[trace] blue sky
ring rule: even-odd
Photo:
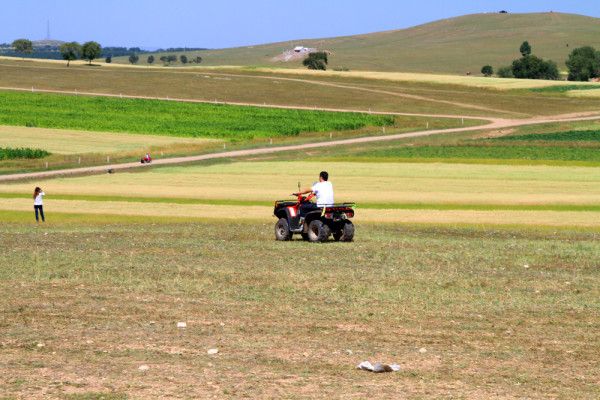
[[[434,20],[471,13],[498,11],[504,9],[514,12],[561,11],[600,17],[600,1],[594,0],[529,0],[481,1],[439,0],[404,1],[400,0],[255,0],[251,1],[235,0],[64,0],[10,0],[0,4],[0,42],[10,42],[16,38],[43,39],[46,35],[46,21],[50,19],[52,39],[81,41],[95,40],[106,46],[112,45],[151,47],[200,47],[221,48],[295,39],[338,36],[409,27]]]

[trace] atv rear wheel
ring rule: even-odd
[[[331,233],[330,228],[320,220],[314,220],[310,222],[308,229],[308,240],[311,242],[323,242],[327,240]]]
[[[353,239],[355,231],[355,227],[351,221],[346,221],[343,225],[341,230],[337,232],[335,232],[339,234],[339,239],[335,240],[339,240],[343,242],[351,242]]]
[[[287,241],[291,240],[292,236],[292,233],[289,228],[289,224],[286,218],[280,218],[276,224],[275,225],[275,234],[276,240],[281,241]]]

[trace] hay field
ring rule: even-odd
[[[505,78],[490,77],[441,74],[419,73],[391,72],[361,71],[336,71],[332,70],[322,71],[314,71],[303,69],[265,68],[255,68],[254,70],[262,72],[273,72],[286,75],[301,75],[319,77],[353,78],[399,82],[435,83],[433,84],[452,85],[502,90],[543,88],[564,86],[566,82],[562,81]],[[588,87],[600,87],[599,83],[587,82],[569,82],[569,85]],[[570,94],[578,91],[574,90]]]
[[[583,167],[530,166],[412,163],[295,162],[291,161],[273,162],[252,161],[220,164],[156,168],[148,171],[56,179],[38,182],[45,186],[49,193],[112,196],[136,196],[268,202],[285,197],[296,190],[298,180],[305,188],[317,180],[318,174],[323,169],[329,171],[335,185],[337,201],[355,201],[359,203],[382,204],[422,203],[427,204],[494,204],[499,205],[600,204],[600,169]],[[29,193],[30,183],[1,185],[0,193]]]
[[[271,223],[272,201],[284,198],[297,189],[298,180],[305,186],[311,185],[320,170],[325,169],[330,172],[336,191],[336,201],[354,201],[358,203],[357,221],[366,222],[515,225],[600,227],[600,168],[578,167],[442,164],[429,163],[419,164],[319,162],[266,162],[254,161],[178,167],[166,167],[137,172],[66,178],[35,182],[47,192],[48,209],[60,213],[83,213],[203,218],[253,219]],[[0,189],[0,210],[25,211],[30,208],[29,194],[32,183],[4,184]]]
[[[39,128],[16,126],[0,126],[0,143],[6,147],[21,147],[40,148],[55,154],[63,154],[108,153],[138,151],[143,151],[151,147],[166,147],[177,144],[189,144],[194,145],[221,142],[215,139],[170,137],[166,136],[132,134],[109,132],[96,132],[72,130]]]

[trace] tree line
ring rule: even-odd
[[[113,52],[121,53],[125,50],[129,50],[129,62],[136,65],[140,59],[138,52],[147,53],[139,48],[110,47],[103,49],[101,45],[94,41],[90,41],[83,44],[76,42],[70,42],[64,43],[59,47],[59,51],[63,59],[67,61],[67,66],[70,66],[70,62],[75,60],[82,59],[88,61],[91,66],[92,61],[102,56],[108,52],[105,58],[105,63],[112,63]],[[202,57],[198,56],[189,59],[187,55],[175,55],[171,54],[162,56],[158,59],[166,65],[169,65],[178,60],[183,64],[194,63],[198,64],[202,62]],[[15,52],[23,56],[33,54],[34,48],[32,41],[25,39],[16,39],[11,45]],[[147,57],[146,62],[152,65],[155,61],[155,56],[151,54]]]
[[[519,50],[522,57],[513,61],[511,65],[498,68],[497,76],[501,78],[536,79],[557,80],[561,77],[557,64],[551,60],[545,60],[532,54],[532,48],[528,41],[524,41]],[[569,72],[567,80],[572,81],[588,81],[594,78],[600,78],[600,51],[596,51],[593,47],[589,46],[573,49],[568,57],[566,64]],[[484,76],[488,77],[494,74],[493,66],[487,65],[482,68],[481,72]]]

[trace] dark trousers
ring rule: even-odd
[[[44,214],[43,207],[42,205],[34,205],[35,214],[36,220],[37,221],[39,222],[39,216],[40,215],[43,222],[45,222],[45,218]],[[39,213],[39,215],[37,214]]]
[[[312,211],[318,210],[322,209],[315,204],[315,203],[308,202],[306,203],[302,203],[299,208],[299,213],[300,217],[306,217],[307,214]]]

